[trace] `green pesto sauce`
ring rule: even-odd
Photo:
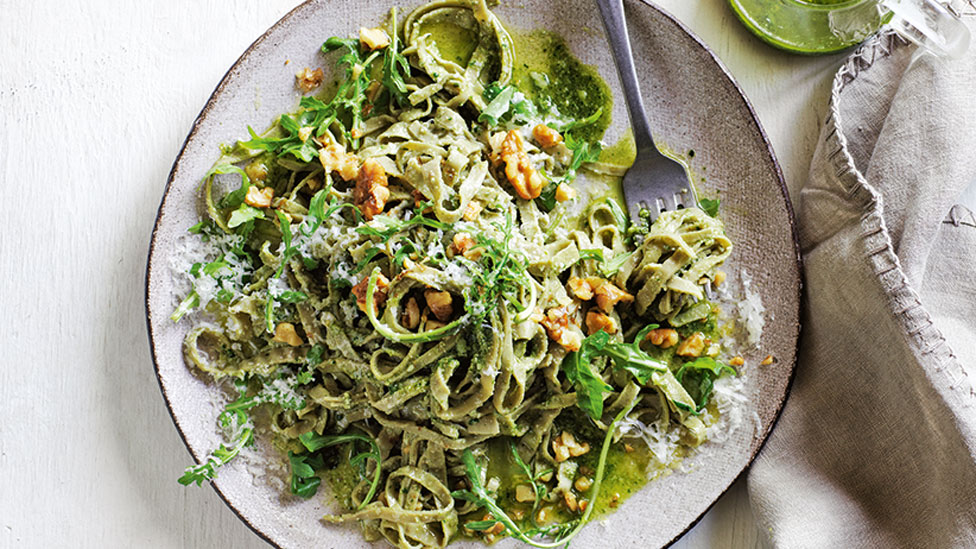
[[[604,109],[601,117],[593,124],[573,130],[574,136],[582,140],[594,142],[599,141],[610,124],[613,99],[611,91],[595,67],[583,63],[573,55],[566,41],[557,34],[546,30],[525,31],[509,29],[515,46],[515,63],[511,82],[543,108],[547,105],[554,106],[565,119],[584,119],[600,108]],[[549,81],[547,85],[543,80],[543,76]]]
[[[317,471],[323,480],[329,487],[332,495],[335,499],[344,509],[352,510],[353,506],[352,501],[352,493],[355,488],[360,482],[360,471],[353,467],[349,461],[349,450],[348,445],[344,445],[340,452],[340,458],[337,465],[334,468]]]
[[[636,158],[636,147],[634,137],[632,131],[628,129],[626,133],[613,145],[603,148],[598,161],[625,168],[632,166]]]
[[[463,67],[467,65],[477,46],[478,40],[477,32],[468,25],[466,21],[453,15],[453,11],[445,15],[432,16],[425,20],[420,28],[421,33],[430,34],[431,40],[436,46],[443,60],[451,61]]]

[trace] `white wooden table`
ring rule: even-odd
[[[144,268],[152,223],[171,164],[196,115],[223,74],[250,42],[290,9],[297,0],[179,0],[140,2],[77,0],[54,2],[0,0],[0,299],[0,547],[264,547],[210,489],[182,488],[175,480],[191,461],[163,404],[150,361],[143,309]],[[802,183],[826,106],[830,79],[842,57],[808,58],[787,55],[766,47],[740,26],[723,0],[660,0],[661,4],[698,33],[726,64],[750,98],[776,150],[792,192]],[[742,480],[675,547],[751,548],[761,545]]]

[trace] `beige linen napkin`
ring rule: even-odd
[[[865,44],[848,60],[835,77],[830,110],[797,209],[805,276],[805,307],[796,379],[781,418],[750,472],[748,481],[752,507],[775,547],[847,548],[873,547],[976,548],[976,218],[956,201],[976,176],[976,45],[964,60],[944,61],[922,53],[893,34],[884,34]],[[975,31],[976,18],[967,14],[964,18]]]

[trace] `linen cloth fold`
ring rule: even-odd
[[[949,61],[925,54],[892,33],[879,35],[859,48],[835,75],[830,107],[806,184],[798,195],[798,222],[805,276],[805,304],[796,378],[782,416],[749,473],[748,486],[753,510],[774,547],[916,547],[921,548],[976,547],[976,220],[970,210],[955,203],[976,177],[976,45],[965,59]],[[966,13],[963,20],[976,31],[976,17]]]

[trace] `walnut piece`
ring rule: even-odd
[[[505,164],[505,175],[514,188],[518,196],[526,200],[534,199],[539,196],[544,185],[543,179],[531,165],[528,156],[525,151],[525,143],[517,130],[510,130],[500,144],[498,156]]]
[[[360,168],[353,194],[354,203],[359,207],[364,216],[368,220],[383,212],[387,201],[390,197],[386,172],[382,165],[376,160],[371,158],[366,160]]]
[[[319,68],[313,70],[307,67],[306,67],[296,74],[296,83],[303,93],[307,93],[320,86],[324,78],[323,70]]]
[[[387,289],[389,285],[389,280],[381,273],[379,273],[376,282],[376,287],[373,294],[374,307],[373,309],[378,315],[378,310],[385,302],[387,295]],[[370,277],[366,276],[352,288],[352,292],[356,297],[357,305],[361,311],[366,312],[366,297],[368,282]]]
[[[274,189],[271,187],[265,187],[260,189],[256,186],[252,185],[249,188],[245,196],[245,203],[256,208],[266,208],[270,206],[274,195]]]
[[[572,199],[576,197],[577,193],[575,189],[569,185],[565,183],[560,183],[557,187],[555,193],[555,198],[557,202],[564,202]]]
[[[335,170],[345,182],[357,178],[359,171],[359,160],[357,156],[352,154],[347,153],[341,145],[333,143],[326,146],[319,151],[319,160],[325,171],[326,177]]]
[[[412,297],[408,299],[401,317],[401,324],[406,328],[410,330],[416,329],[420,322],[420,310],[416,299]]]
[[[478,247],[476,241],[469,235],[465,233],[456,233],[452,240],[452,246],[455,252],[459,253],[469,260],[476,261],[483,255],[484,249],[480,247]]]
[[[453,297],[449,292],[432,289],[426,289],[424,295],[427,305],[436,318],[442,322],[448,321],[453,313],[453,305],[452,307]]]
[[[576,321],[572,317],[573,312],[567,307],[550,308],[540,323],[547,331],[550,338],[568,350],[573,351],[579,350],[582,344],[582,333]]]
[[[563,142],[563,137],[555,130],[543,124],[538,124],[533,129],[532,133],[533,137],[539,144],[542,148],[549,148],[557,145]]]
[[[630,294],[608,281],[603,281],[599,286],[595,287],[594,291],[596,302],[599,308],[608,314],[617,303],[623,302],[625,303],[634,301],[634,297]]]
[[[571,277],[567,284],[567,288],[572,295],[583,301],[588,301],[594,297],[593,286],[586,280],[575,277]]]
[[[469,222],[473,222],[477,220],[483,207],[479,202],[473,200],[468,202],[466,206],[462,216],[464,220]]]
[[[299,346],[303,344],[303,341],[297,333],[294,325],[287,322],[280,322],[275,328],[275,334],[273,338],[274,341],[287,344],[291,346]]]
[[[552,440],[552,449],[557,462],[565,461],[571,457],[577,457],[585,454],[590,451],[590,446],[587,442],[580,443],[576,441],[574,436],[567,431],[561,431],[563,432]]]
[[[675,329],[658,328],[650,331],[647,336],[653,345],[666,349],[678,343],[680,337]]]
[[[585,322],[588,334],[591,335],[602,330],[609,334],[613,334],[617,332],[618,328],[616,321],[607,315],[593,310],[587,312]]]
[[[705,347],[705,335],[701,332],[696,332],[681,342],[675,354],[680,356],[691,357],[696,357],[700,356]]]
[[[244,170],[247,175],[251,180],[264,181],[268,174],[268,168],[263,162],[255,161],[247,165]]]
[[[377,28],[370,29],[360,28],[359,35],[360,41],[367,49],[371,51],[384,48],[390,45],[391,41],[390,37],[383,29]]]

